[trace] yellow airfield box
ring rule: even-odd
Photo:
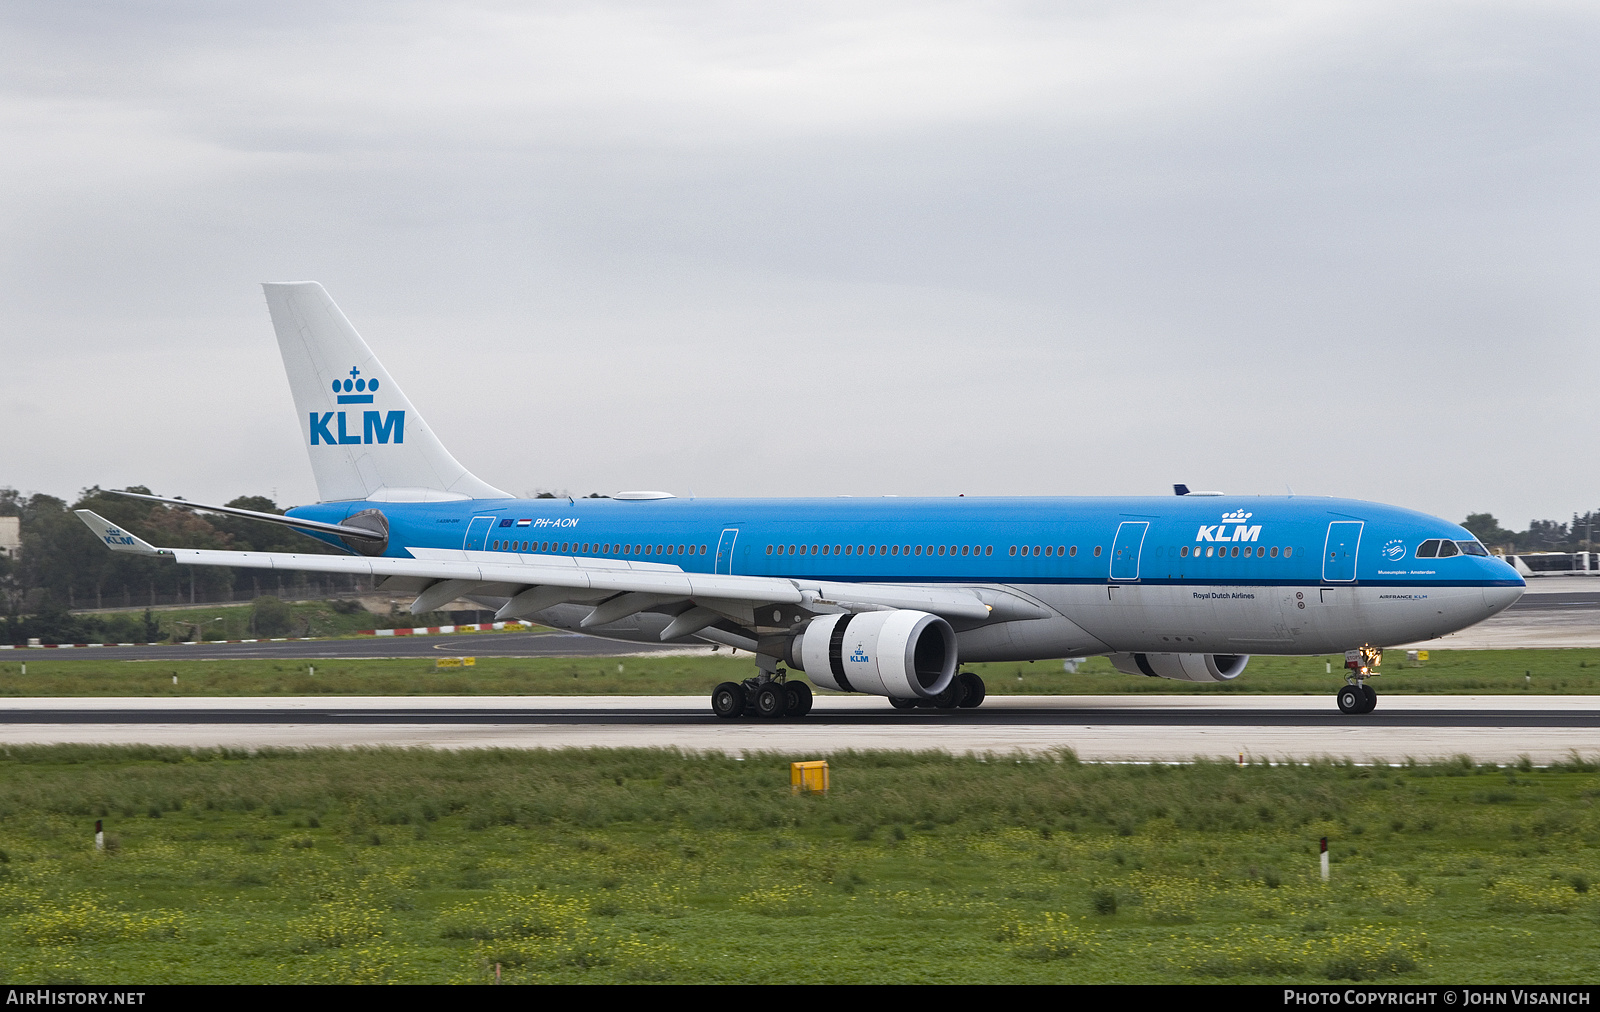
[[[436,669],[468,667],[475,667],[475,657],[443,657],[436,660]]]
[[[827,761],[791,762],[791,790],[793,794],[806,793],[826,793],[829,788],[829,769]]]

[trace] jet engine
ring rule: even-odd
[[[821,616],[810,620],[788,643],[785,659],[791,667],[804,671],[813,683],[830,689],[868,693],[902,699],[933,698],[947,689],[955,675],[958,662],[956,634],[948,622],[939,616],[911,609]]]
[[[1116,669],[1125,673],[1193,682],[1216,682],[1229,681],[1240,676],[1249,661],[1249,655],[1227,655],[1180,653],[1119,653],[1110,655],[1109,659]]]

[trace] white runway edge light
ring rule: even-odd
[[[1328,882],[1330,876],[1328,846],[1328,842],[1327,837],[1322,837],[1320,841],[1320,872],[1322,881]]]
[[[803,671],[813,683],[829,689],[867,693],[903,699],[932,698],[944,691],[953,681],[958,663],[956,635],[945,619],[926,612],[903,609],[823,616],[811,620],[789,644],[786,659],[791,666]]]

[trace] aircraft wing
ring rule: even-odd
[[[676,565],[554,555],[521,555],[499,552],[415,548],[411,558],[269,553],[153,547],[88,510],[77,510],[78,517],[114,551],[169,556],[181,564],[357,574],[396,579],[420,591],[410,610],[423,614],[466,594],[511,598],[497,617],[514,618],[570,601],[596,605],[584,626],[604,625],[646,610],[671,611],[686,604],[691,607],[661,634],[664,640],[692,634],[725,617],[744,624],[756,624],[753,609],[774,605],[817,606],[818,612],[894,608],[916,609],[963,621],[1042,617],[1045,613],[1032,603],[999,590],[797,580],[786,578],[685,572]]]

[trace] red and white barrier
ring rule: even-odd
[[[485,631],[502,630],[508,628],[528,628],[528,623],[516,621],[453,625],[433,627],[420,627],[385,629],[362,631],[357,635],[390,636],[414,636],[448,634],[465,631]]]

